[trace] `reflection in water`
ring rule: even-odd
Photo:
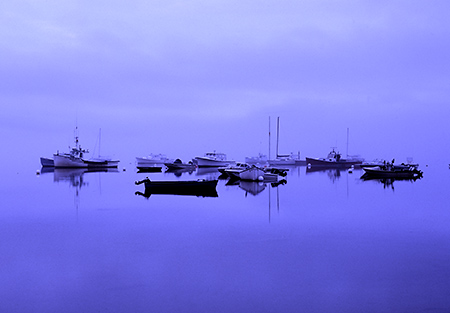
[[[184,174],[188,174],[191,175],[193,174],[195,170],[191,168],[187,168],[183,169],[169,169],[165,171],[165,173],[172,174],[176,176],[176,177],[180,177]]]
[[[409,178],[374,178],[362,176],[361,179],[361,180],[366,181],[371,181],[376,182],[382,184],[384,189],[389,188],[391,188],[394,192],[394,182],[397,181],[405,181],[414,182],[418,179],[420,179],[419,177]]]
[[[238,187],[245,191],[245,197],[249,194],[255,196],[261,193],[267,187],[268,183],[259,181],[245,181],[234,179],[229,179],[227,183],[226,182],[226,186],[240,186]],[[284,179],[279,181],[271,183],[270,184],[271,187],[274,188],[287,183],[287,180]]]
[[[116,168],[63,168],[43,167],[41,170],[41,174],[48,174],[53,173],[53,181],[56,183],[69,183],[69,187],[75,187],[75,191],[74,200],[76,209],[78,210],[79,198],[79,192],[81,188],[90,185],[85,180],[85,174],[96,173],[117,173],[120,171]]]
[[[246,197],[249,193],[254,196],[258,195],[260,193],[266,188],[267,184],[263,182],[240,181],[239,181],[239,187],[244,190],[246,191],[245,195]]]
[[[310,167],[306,167],[306,173],[308,174],[316,172],[319,172],[326,173],[332,182],[338,181],[341,176],[341,169],[331,168]]]

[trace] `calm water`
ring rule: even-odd
[[[218,176],[213,172],[184,174],[179,177],[165,173],[138,173],[131,165],[124,171],[101,173],[84,173],[80,171],[58,171],[36,175],[34,170],[5,169],[0,187],[0,204],[1,312],[450,312],[450,209],[449,204],[450,170],[444,166],[422,167],[424,178],[414,182],[397,180],[391,185],[376,181],[361,181],[362,172],[357,170],[352,173],[331,171],[307,172],[305,167],[292,168],[287,177],[287,184],[276,187],[255,184],[246,186],[226,185],[226,181],[219,181],[217,198],[186,196],[152,195],[148,199],[134,193],[145,189],[143,185],[135,186],[134,181],[148,176],[155,180],[193,179]]]

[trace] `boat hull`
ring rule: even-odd
[[[40,160],[42,166],[45,167],[53,167],[54,165],[54,161],[53,159],[41,157]]]
[[[363,167],[364,173],[363,177],[380,178],[390,178],[411,179],[421,177],[422,173],[421,171],[415,170],[402,170],[404,169],[396,170],[384,170],[378,167]]]
[[[84,161],[83,159],[71,156],[55,154],[54,157],[54,167],[59,168],[87,168],[88,166]]]
[[[224,167],[229,165],[233,162],[230,161],[224,160],[216,160],[203,157],[196,157],[195,159],[198,167]]]
[[[253,167],[239,173],[239,176],[241,180],[250,181],[263,181],[264,179],[265,172],[261,169],[257,167]]]
[[[174,162],[174,159],[170,159],[165,156],[166,155],[151,155],[147,157],[136,157],[136,164],[139,166],[149,166],[155,164],[163,165],[165,163],[170,163]]]
[[[180,195],[189,195],[201,197],[218,197],[216,189],[217,184],[219,180],[207,180],[185,181],[152,181],[148,178],[141,181],[136,182],[137,185],[144,183],[145,187],[145,193],[143,194],[138,192],[137,194],[140,194],[149,197],[153,194]]]
[[[363,163],[360,161],[351,161],[345,160],[345,159],[340,161],[324,159],[306,157],[306,164],[313,166],[317,166],[333,168],[349,168],[351,167]]]
[[[119,163],[119,161],[117,160],[84,160],[84,161],[88,166],[90,168],[117,168]]]

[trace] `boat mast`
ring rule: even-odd
[[[277,137],[276,152],[276,157],[278,158],[279,156],[278,152],[279,138],[279,116],[277,119]]]
[[[347,128],[347,139],[346,152],[346,156],[348,159],[348,152],[349,138],[349,128]]]
[[[269,151],[268,160],[270,160],[271,150],[271,139],[270,124],[270,115],[269,117]]]
[[[101,140],[101,127],[99,130],[99,148],[98,155],[100,158],[100,154]]]

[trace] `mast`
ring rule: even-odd
[[[279,116],[277,119],[277,137],[276,152],[276,156],[278,159],[279,155],[278,153],[279,139]]]
[[[100,154],[101,140],[101,127],[99,130],[99,148],[98,155],[100,158]]]
[[[346,156],[348,159],[348,152],[349,138],[349,128],[347,128],[347,139],[346,152]]]
[[[268,160],[270,160],[271,150],[271,139],[270,124],[270,115],[269,117],[269,151]]]

